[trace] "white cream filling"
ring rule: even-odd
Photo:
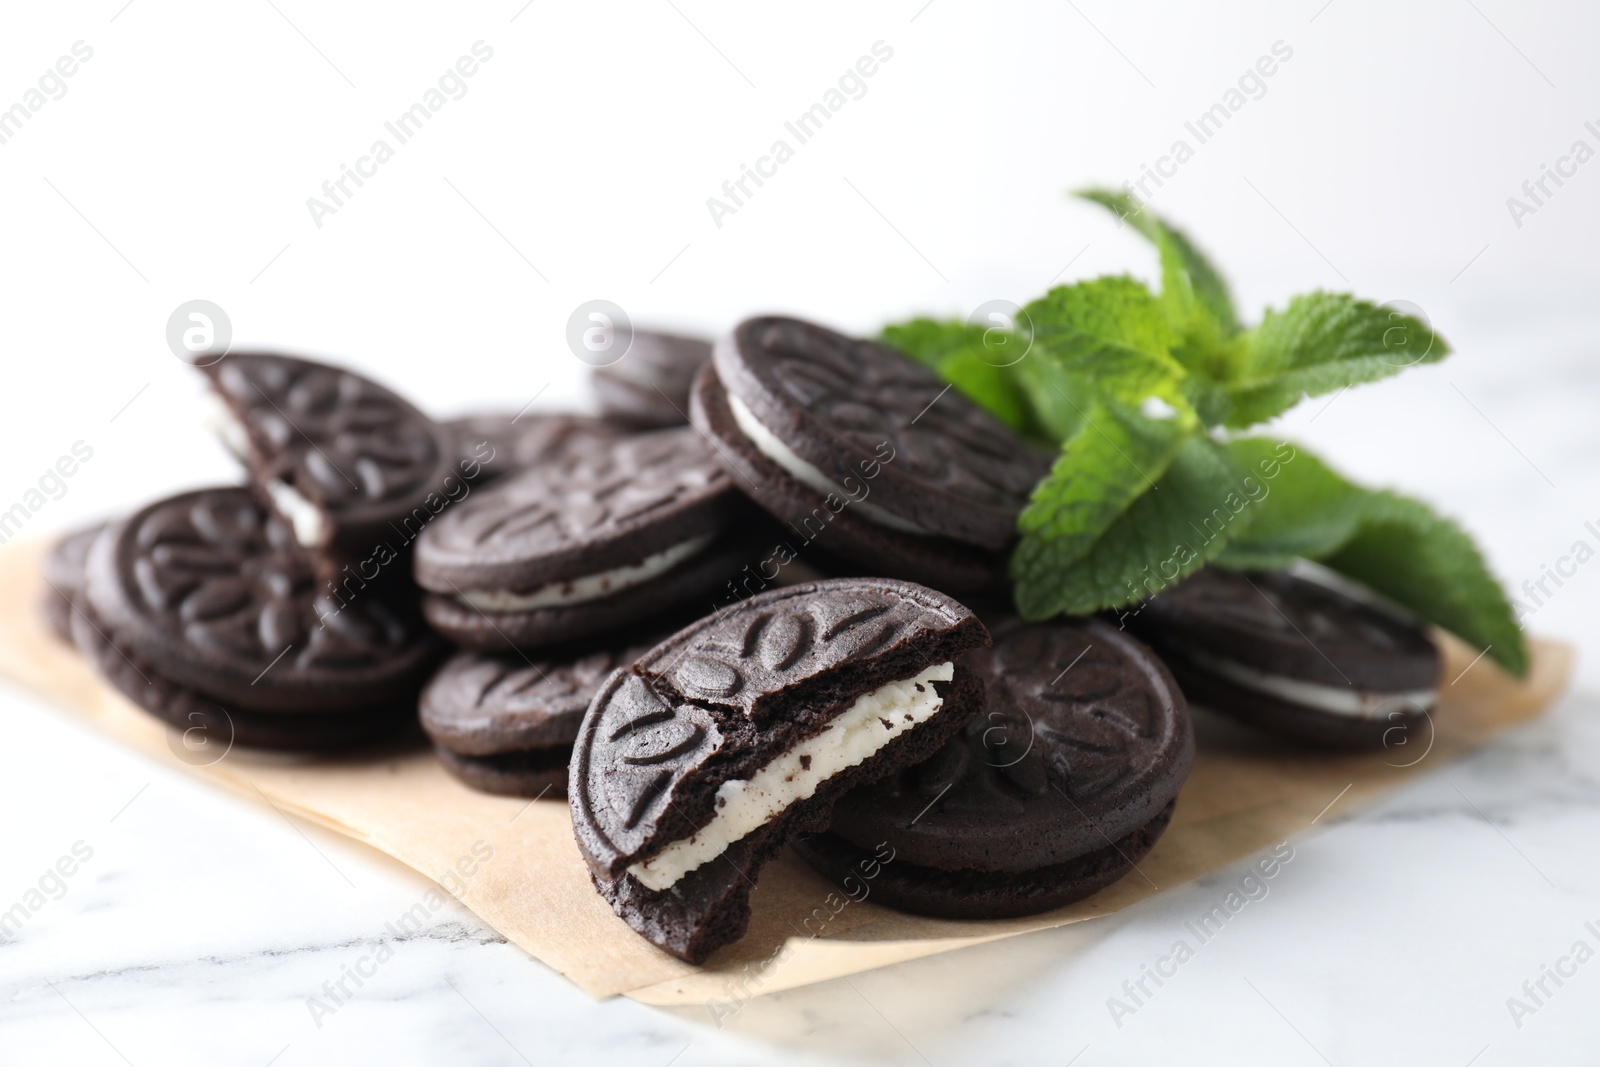
[[[727,399],[735,422],[742,433],[761,453],[811,489],[823,494],[834,494],[850,503],[863,517],[879,524],[913,535],[932,536],[929,530],[863,499],[859,500],[816,467],[799,456],[765,426],[742,400],[729,393]]]
[[[214,391],[207,389],[202,395],[200,404],[202,424],[239,463],[249,464],[250,444],[244,427],[226,404]]]
[[[328,532],[326,519],[317,506],[287,483],[275,480],[266,486],[274,507],[290,524],[298,543],[307,548],[321,547]],[[203,424],[236,460],[249,467],[252,450],[248,435],[243,425],[223,400],[213,392],[208,391],[203,396],[201,407]]]
[[[1233,661],[1190,651],[1184,654],[1197,665],[1243,687],[1299,705],[1337,714],[1361,718],[1380,718],[1394,711],[1428,711],[1437,701],[1437,690],[1426,689],[1397,693],[1377,693],[1337,686],[1324,685],[1266,673]]]
[[[315,548],[323,545],[327,534],[327,523],[319,507],[287,483],[275,480],[267,483],[266,487],[275,508],[291,525],[297,541],[304,547]]]
[[[591,601],[655,578],[705,548],[715,537],[714,532],[695,537],[646,557],[638,563],[547,585],[525,593],[491,590],[462,592],[457,599],[466,605],[486,613],[519,612]]]
[[[925,722],[942,707],[942,700],[931,683],[953,678],[953,662],[933,665],[914,678],[891,682],[860,697],[816,736],[801,742],[757,770],[748,780],[725,780],[716,794],[716,810],[711,821],[691,836],[672,843],[654,857],[628,867],[628,872],[650,890],[665,890],[678,882],[682,877],[723,853],[730,845],[777,817],[792,804],[811,797],[823,781],[870,758],[896,737]]]

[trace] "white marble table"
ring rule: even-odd
[[[1161,985],[1134,1000],[1123,984],[1136,982],[1243,873],[1243,864],[1105,919],[754,1000],[719,1029],[702,1009],[657,1010],[623,1000],[595,1003],[453,903],[422,934],[395,940],[384,924],[420,898],[428,883],[376,853],[159,768],[10,688],[0,689],[0,809],[7,815],[0,859],[0,910],[30,899],[42,904],[0,949],[0,1062],[54,1064],[621,1063],[658,1067],[741,1063],[1092,1064],[1151,1061],[1442,1065],[1594,1062],[1600,961],[1563,962],[1579,940],[1600,951],[1600,677],[1584,664],[1575,690],[1548,716],[1459,765],[1445,766],[1373,809],[1351,813],[1334,804],[1269,888]],[[1325,449],[1356,475],[1424,491],[1475,529],[1512,585],[1540,574],[1600,515],[1595,379],[1586,322],[1505,330],[1467,317],[1455,340],[1474,355],[1296,414],[1286,431]],[[1581,571],[1534,614],[1532,625],[1591,650],[1597,574]],[[386,961],[333,1014],[315,1018],[307,1002],[382,947]],[[92,854],[59,883],[46,872],[75,848]],[[1543,974],[1546,966],[1572,972],[1559,986]],[[27,896],[41,882],[60,899]],[[1113,1017],[1110,997],[1136,1008]],[[1534,1009],[1513,1018],[1512,996]]]

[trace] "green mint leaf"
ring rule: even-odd
[[[1092,188],[1075,192],[1078,197],[1105,207],[1156,246],[1161,258],[1164,297],[1180,325],[1193,318],[1191,308],[1197,305],[1213,323],[1222,338],[1238,332],[1239,325],[1228,284],[1220,272],[1182,231],[1166,223],[1129,193],[1102,188]]]
[[[1153,244],[1158,244],[1165,227],[1159,218],[1151,212],[1131,193],[1104,187],[1090,187],[1072,191],[1073,196],[1102,206]]]
[[[1231,441],[1227,447],[1242,470],[1259,484],[1253,518],[1241,536],[1233,538],[1216,562],[1230,569],[1284,569],[1298,559],[1318,559],[1335,551],[1353,536],[1362,522],[1365,491],[1345,480],[1314,455],[1289,443],[1262,438],[1244,438]]]
[[[1391,376],[1414,364],[1437,362],[1450,352],[1449,346],[1426,323],[1411,316],[1346,295],[1318,291],[1293,298],[1284,312],[1267,311],[1262,324],[1248,335],[1248,356],[1236,379],[1229,383],[1232,405],[1226,425],[1241,428],[1270,419],[1296,404],[1300,399]]]
[[[1525,675],[1529,664],[1526,643],[1510,603],[1469,535],[1457,523],[1436,514],[1421,502],[1386,491],[1368,493],[1365,522],[1342,548],[1318,561],[1378,591],[1423,618],[1459,636],[1518,677]]]
[[[1021,513],[1017,528],[1051,569],[1062,570],[1085,555],[1117,517],[1161,478],[1198,424],[1175,417],[1164,420],[1149,419],[1128,408],[1108,402],[1096,402],[1084,414],[1081,429],[1065,443],[1048,476],[1035,488],[1028,507]]]
[[[1206,426],[1213,427],[1224,424],[1232,407],[1232,401],[1225,386],[1220,382],[1204,373],[1191,373],[1181,381],[1180,387],[1190,406]],[[1180,362],[1184,360],[1183,354],[1177,353]]]
[[[1179,338],[1166,318],[1157,298],[1143,282],[1128,276],[1106,276],[1092,280],[1055,287],[1025,307],[1022,321],[1027,322],[1036,340],[1064,336],[1087,336],[1120,344],[1156,357],[1164,357]]]
[[[1168,352],[1178,340],[1155,297],[1137,280],[1125,277],[1108,277],[1056,288],[1024,307],[1020,320],[1031,328],[1031,346],[1023,360],[1043,361],[1059,373],[1087,379],[1094,392],[1125,404],[1138,404],[1153,395],[1174,407],[1187,409],[1189,405],[1180,385],[1187,372]],[[1043,379],[1042,384],[1076,399],[1059,380]],[[1047,398],[1037,398],[1035,402],[1044,407]]]
[[[1081,395],[1086,403],[1101,395],[1125,404],[1137,405],[1150,398],[1157,398],[1173,409],[1193,413],[1182,383],[1182,368],[1169,359],[1158,359],[1127,346],[1082,335],[1035,340],[1027,358],[1046,364],[1053,373],[1043,377],[1041,385],[1076,403]],[[1067,388],[1068,382],[1076,382],[1083,391],[1076,396]]]
[[[1251,524],[1216,558],[1217,565],[1235,569],[1279,569],[1299,558],[1314,560],[1372,588],[1426,620],[1456,634],[1520,677],[1527,669],[1526,644],[1509,601],[1469,536],[1454,522],[1438,515],[1421,502],[1392,492],[1368,490],[1352,484],[1304,449],[1257,438],[1232,442],[1228,450],[1247,473],[1257,478],[1265,494],[1255,506]]]
[[[961,392],[1027,438],[1054,443],[1055,439],[1040,428],[1024,386],[1006,367],[993,365],[988,349],[978,345],[963,348],[946,356],[937,368],[942,377]]]
[[[1028,619],[1044,619],[1059,613],[1080,615],[1131,604],[1197,570],[1221,551],[1230,536],[1249,521],[1249,501],[1242,484],[1242,474],[1226,449],[1202,433],[1187,436],[1164,474],[1142,493],[1105,529],[1084,554],[1063,565],[1051,550],[1049,538],[1039,533],[1024,533],[1010,563],[1018,612]]]
[[[947,356],[967,346],[982,343],[984,329],[958,320],[937,320],[930,318],[921,317],[888,326],[882,330],[878,339],[881,343],[905,353],[924,365],[936,370]]]
[[[1052,442],[1057,439],[1041,429],[1029,403],[1027,388],[1008,370],[1009,348],[1026,346],[1028,340],[1008,331],[958,321],[918,318],[883,328],[879,337],[880,342],[903,352],[933,370],[973,400],[1027,438]]]
[[[1084,376],[1065,372],[1042,359],[1022,361],[1010,370],[1028,398],[1030,409],[1043,437],[1053,444],[1069,440],[1082,429],[1084,416],[1084,403],[1091,402],[1096,393],[1091,382]]]

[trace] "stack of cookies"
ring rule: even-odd
[[[247,484],[190,491],[148,505],[121,519],[62,539],[46,563],[49,615],[113,686],[145,710],[171,724],[197,762],[218,759],[236,744],[299,750],[343,747],[396,734],[414,723],[416,692],[437,662],[442,643],[424,623],[411,580],[403,529],[424,523],[464,487],[452,435],[393,392],[350,372],[310,361],[265,354],[236,354],[210,368],[216,433],[241,462]]]
[[[231,354],[210,369],[221,438],[241,461],[245,484],[182,494],[59,542],[47,563],[49,619],[133,702],[177,728],[247,745],[311,750],[367,742],[419,722],[445,768],[469,787],[498,794],[567,796],[577,842],[598,891],[630,926],[663,950],[695,963],[743,935],[760,869],[787,846],[851,895],[926,915],[980,919],[1044,912],[1090,895],[1134,870],[1168,826],[1195,753],[1188,698],[1290,739],[1332,747],[1381,747],[1424,723],[1437,685],[1438,658],[1422,629],[1381,605],[1300,575],[1203,572],[1122,618],[1024,621],[1011,612],[1006,568],[1018,516],[1050,462],[996,418],[900,352],[791,318],[748,319],[718,344],[635,331],[627,358],[594,372],[599,414],[474,415],[439,424],[384,387],[335,367],[280,356]]]

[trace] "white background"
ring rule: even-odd
[[[31,521],[30,533],[62,528],[175,488],[234,476],[194,417],[195,377],[166,347],[166,319],[179,303],[204,297],[229,313],[236,343],[336,357],[367,369],[436,413],[584,404],[583,369],[563,340],[569,313],[594,297],[618,302],[637,322],[716,334],[751,312],[786,310],[859,332],[917,311],[961,315],[995,296],[1024,301],[1056,281],[1155,268],[1150,250],[1066,189],[1136,178],[1279,40],[1294,54],[1153,199],[1226,267],[1245,319],[1316,286],[1418,304],[1457,351],[1448,362],[1297,410],[1284,428],[1360,478],[1423,495],[1470,525],[1510,586],[1537,579],[1600,519],[1596,349],[1600,162],[1588,162],[1518,227],[1506,203],[1581,138],[1599,150],[1598,7],[1489,1],[1177,4],[900,2],[777,7],[680,0],[605,5],[216,3],[106,0],[0,11],[0,109],[18,101],[79,40],[94,54],[0,151],[1,510],[80,439],[95,455]],[[0,945],[0,1049],[33,1062],[236,1062],[326,1062],[380,1048],[385,1054],[511,1056],[484,1016],[536,1063],[627,1034],[618,1062],[739,1062],[796,1044],[823,1058],[1064,1063],[1087,1044],[1082,1064],[1170,1052],[1286,1062],[1468,1062],[1581,1062],[1600,973],[1584,974],[1518,1030],[1503,1002],[1600,912],[1600,866],[1567,847],[1600,831],[1593,668],[1582,667],[1579,691],[1552,719],[1456,771],[1308,842],[1252,928],[1194,965],[1196,977],[1118,1031],[1103,1002],[1209,895],[1182,889],[1101,928],[1037,937],[757,1003],[728,1032],[708,1034],[702,1017],[588,1002],[467,916],[386,973],[387,989],[319,1031],[307,1024],[302,1001],[339,963],[316,953],[372,933],[422,891],[417,878],[307,830],[359,888],[351,892],[284,822],[169,777],[7,690],[0,788],[8,819],[0,870],[0,908],[78,837],[99,842],[97,871],[15,945]],[[1597,566],[1572,577],[1528,622],[1592,651]],[[481,39],[494,54],[409,144],[384,130]],[[809,144],[783,130],[881,40],[894,53]],[[796,154],[719,228],[705,204],[781,136]],[[396,154],[319,228],[305,204],[382,137]],[[1273,1012],[1239,981],[1267,973]],[[437,979],[451,974],[481,1017]]]

